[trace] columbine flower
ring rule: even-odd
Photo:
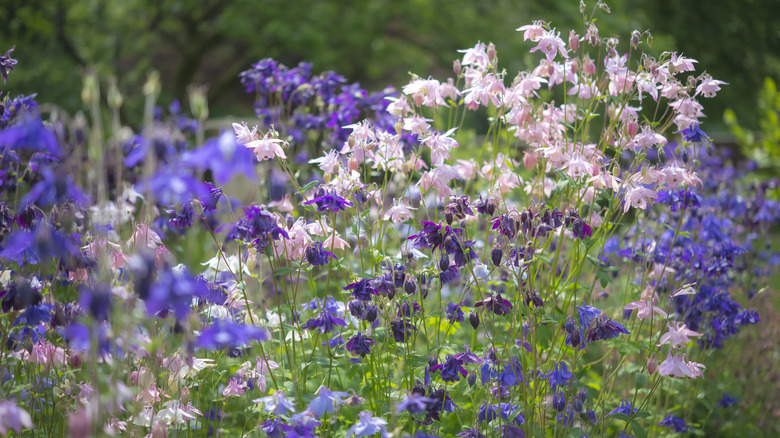
[[[589,329],[586,334],[585,338],[590,342],[618,337],[621,334],[630,334],[626,328],[621,324],[603,315],[595,319],[591,324]]]
[[[258,160],[261,161],[272,159],[276,157],[283,159],[287,159],[282,146],[287,147],[289,146],[287,142],[273,136],[273,131],[269,131],[263,137],[244,144],[245,147],[251,149],[255,154]]]
[[[363,357],[370,353],[370,348],[375,342],[371,337],[365,336],[359,331],[355,336],[348,341],[346,345],[346,349],[354,354],[359,355]]]
[[[168,311],[174,311],[177,319],[182,320],[191,312],[193,298],[208,296],[209,290],[205,281],[193,277],[185,267],[181,266],[179,268],[167,269],[158,275],[158,281],[149,290],[148,296],[144,297],[148,314],[166,316]]]
[[[502,315],[509,314],[513,307],[513,305],[507,300],[501,297],[500,293],[494,296],[489,292],[484,299],[475,303],[474,308],[484,306],[489,310],[493,312],[497,315]]]
[[[7,75],[11,72],[18,61],[15,59],[11,58],[11,54],[15,49],[15,44],[11,49],[6,52],[3,56],[0,56],[0,73],[2,73],[4,84],[7,80]],[[16,433],[21,433],[18,429]]]
[[[253,325],[238,324],[228,320],[215,320],[213,324],[203,329],[197,341],[197,345],[203,348],[212,350],[226,348],[239,348],[248,345],[252,340],[261,341],[266,341],[271,339],[271,335],[266,329]]]
[[[560,37],[560,32],[556,34],[554,29],[549,31],[545,31],[543,35],[538,40],[538,45],[529,51],[532,53],[541,50],[546,56],[548,62],[552,62],[558,52],[564,59],[569,57],[564,41]]]
[[[341,406],[343,402],[343,398],[348,397],[349,393],[337,391],[335,392],[324,386],[320,386],[317,392],[317,396],[309,404],[308,408],[315,413],[317,417],[321,417],[325,413],[333,413],[337,407]]]
[[[681,322],[676,322],[672,325],[668,324],[669,331],[660,337],[659,346],[670,342],[671,347],[675,348],[681,345],[685,345],[691,341],[690,336],[702,336],[702,334],[687,328],[686,324]]]
[[[284,415],[290,412],[295,412],[294,406],[294,402],[286,399],[283,392],[279,391],[272,395],[252,400],[255,403],[264,403],[264,411],[267,413],[272,413],[276,415]]]
[[[466,376],[467,372],[460,361],[454,356],[448,354],[447,358],[443,364],[438,364],[430,368],[430,371],[434,371],[441,370],[441,376],[443,381],[448,382],[460,381],[460,375]]]
[[[566,386],[571,384],[571,380],[573,376],[572,372],[568,370],[566,363],[563,361],[556,363],[554,370],[548,374],[543,377],[548,378],[550,386],[554,389],[558,386]]]
[[[387,431],[385,427],[387,423],[384,419],[377,417],[373,417],[371,412],[367,411],[364,411],[359,414],[359,421],[348,430],[347,434],[347,438],[354,436],[359,437],[374,435],[378,432],[382,432],[382,437],[387,437]]]
[[[348,207],[352,207],[354,204],[337,194],[335,189],[331,188],[326,188],[321,186],[317,191],[314,198],[302,204],[305,205],[316,204],[316,210],[320,212],[336,212],[344,210]]]
[[[344,327],[348,326],[345,321],[334,314],[326,310],[324,310],[319,318],[311,318],[300,328],[307,329],[317,330],[321,333],[332,332],[336,325]]]
[[[306,258],[309,263],[314,266],[318,266],[325,265],[329,263],[331,259],[336,259],[336,257],[330,252],[323,249],[323,242],[318,241],[306,248]]]
[[[607,414],[607,416],[617,413],[621,413],[630,417],[631,416],[639,411],[639,409],[633,407],[632,401],[625,399],[619,403],[619,406],[612,411]]]
[[[236,172],[246,176],[252,182],[256,182],[255,161],[251,153],[236,140],[236,136],[226,130],[218,137],[209,139],[202,147],[183,153],[182,162],[187,166],[203,170],[210,169],[216,183],[222,185],[227,184]]]
[[[462,304],[458,304],[450,302],[447,306],[445,310],[446,315],[446,319],[451,322],[463,322],[465,318],[465,315],[461,308]]]
[[[710,98],[715,97],[716,92],[720,91],[720,85],[729,85],[726,82],[718,80],[713,79],[710,75],[705,74],[703,78],[701,83],[697,86],[695,96],[700,94],[705,97]]]
[[[397,407],[397,412],[401,412],[407,409],[410,414],[416,414],[422,412],[426,410],[427,405],[433,402],[433,400],[423,395],[416,392],[412,392],[399,403]]]
[[[7,401],[0,401],[0,434],[6,436],[10,430],[14,430],[18,435],[22,436],[22,427],[33,429],[33,425],[29,413],[23,409],[18,407],[14,402],[6,400]]]
[[[700,143],[702,140],[702,136],[707,138],[707,134],[701,130],[698,123],[691,123],[689,127],[675,132],[676,133],[681,133],[685,141],[695,143]]]
[[[664,376],[668,375],[676,377],[689,377],[689,378],[704,377],[700,369],[704,367],[702,364],[685,361],[685,355],[671,355],[671,348],[668,353],[667,358],[663,363],[661,363],[658,369],[660,375]]]
[[[675,433],[683,433],[688,431],[688,427],[684,419],[675,416],[669,413],[662,421],[657,424],[660,426],[665,426],[663,427],[673,428]]]
[[[633,310],[638,309],[637,316],[638,319],[646,319],[651,317],[654,312],[665,318],[667,317],[667,313],[653,304],[657,301],[657,297],[653,288],[651,287],[647,287],[642,294],[639,301],[627,304],[624,308],[628,310]]]
[[[738,403],[741,400],[731,396],[730,394],[726,393],[724,393],[722,399],[718,402],[717,406],[724,408],[727,408]]]
[[[416,210],[416,208],[413,208],[408,205],[405,200],[401,200],[400,202],[396,199],[394,202],[394,206],[388,209],[384,216],[384,220],[391,219],[393,223],[397,223],[404,222],[414,217],[412,210]]]

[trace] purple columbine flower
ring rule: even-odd
[[[272,413],[276,415],[284,415],[290,412],[295,413],[294,403],[286,398],[283,392],[277,391],[272,395],[252,400],[255,403],[264,403],[264,411],[267,413]]]
[[[675,132],[677,133],[681,133],[685,141],[696,143],[700,143],[702,140],[702,136],[708,137],[706,133],[701,130],[698,123],[692,123],[688,128]]]
[[[347,433],[347,438],[354,436],[359,437],[375,435],[378,432],[382,432],[383,436],[387,434],[386,427],[387,423],[384,419],[377,417],[373,417],[372,413],[368,411],[364,411],[359,414],[359,421],[350,428]]]
[[[462,366],[462,362],[452,355],[448,355],[447,358],[443,364],[437,364],[430,368],[430,372],[441,370],[441,376],[443,381],[448,382],[455,382],[460,380],[460,375],[465,377],[467,374],[467,370]]]
[[[377,295],[377,291],[373,288],[369,279],[364,278],[356,282],[350,284],[345,287],[344,286],[344,290],[352,290],[352,295],[357,299],[363,301],[370,301],[373,295]]]
[[[325,333],[333,331],[336,325],[346,327],[347,323],[342,319],[328,311],[323,311],[319,317],[310,319],[301,327],[304,329],[308,329],[317,330],[321,333]]]
[[[18,62],[15,58],[11,58],[11,54],[15,49],[15,44],[11,49],[6,52],[3,56],[0,56],[0,73],[2,73],[4,83],[6,83],[8,73],[10,73]]]
[[[226,239],[238,239],[247,242],[253,242],[259,251],[264,251],[269,239],[278,240],[283,236],[287,238],[289,237],[285,231],[278,226],[276,217],[263,206],[254,204],[244,208],[245,217],[241,219],[236,223],[228,234]]]
[[[549,379],[549,383],[551,388],[555,389],[559,386],[566,386],[570,384],[573,376],[572,372],[568,370],[566,363],[563,361],[559,361],[555,366],[554,370],[548,374],[543,377]]]
[[[504,315],[509,314],[513,307],[513,305],[507,300],[501,297],[501,293],[497,293],[495,296],[491,293],[487,293],[485,298],[481,301],[476,302],[474,308],[484,306],[489,310],[493,312],[497,315]]]
[[[238,143],[235,134],[230,131],[225,131],[218,137],[210,139],[201,147],[183,154],[182,161],[185,166],[203,170],[211,170],[215,183],[222,185],[227,184],[237,172],[246,176],[251,182],[255,182],[257,178],[254,164],[257,160],[251,150]]]
[[[675,416],[671,414],[669,414],[657,425],[669,428],[673,428],[675,433],[684,433],[688,431],[688,427],[684,419]]]
[[[323,212],[336,212],[344,210],[348,207],[352,207],[354,204],[337,194],[335,189],[331,188],[327,188],[320,186],[317,191],[314,198],[302,204],[305,205],[316,204],[316,211]]]
[[[209,295],[208,285],[204,280],[193,277],[186,268],[181,268],[169,268],[158,274],[158,281],[150,287],[148,296],[145,298],[147,311],[150,315],[167,316],[167,312],[173,311],[178,320],[183,320],[192,310],[192,298],[201,298]]]
[[[607,416],[612,415],[616,413],[620,413],[629,416],[629,417],[639,411],[639,409],[633,407],[633,403],[630,400],[624,399],[619,403],[619,406],[612,411],[607,414]]]
[[[317,241],[307,247],[305,254],[307,260],[311,265],[316,266],[320,266],[325,265],[329,263],[331,259],[337,259],[332,253],[328,251],[323,248],[323,242]]]
[[[199,347],[210,350],[216,350],[226,348],[239,348],[248,345],[252,340],[261,341],[271,340],[271,336],[267,329],[252,325],[235,323],[229,320],[217,320],[211,325],[203,329],[196,342]]]
[[[736,404],[739,403],[740,399],[735,398],[730,395],[731,394],[725,393],[724,393],[722,399],[718,402],[717,406],[724,408],[727,408]]]
[[[502,372],[498,375],[497,380],[501,386],[514,386],[523,382],[522,366],[518,357],[514,357],[509,360],[507,365]]]
[[[411,414],[415,414],[420,413],[426,410],[427,405],[433,401],[433,400],[421,394],[414,392],[412,392],[399,403],[397,407],[397,412],[401,412],[407,410]]]
[[[586,339],[590,342],[618,337],[621,334],[630,334],[628,330],[621,324],[603,315],[595,319],[591,324],[591,326],[586,335]]]
[[[410,322],[401,318],[400,320],[392,321],[390,324],[394,339],[397,342],[403,342],[408,339],[411,335],[412,330],[416,330],[416,327]]]
[[[354,354],[359,355],[363,357],[370,353],[371,346],[376,342],[373,339],[367,336],[363,335],[363,333],[359,331],[356,335],[349,340],[346,345],[346,349]]]

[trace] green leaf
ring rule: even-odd
[[[632,420],[631,425],[633,430],[636,437],[639,438],[647,438],[647,434],[643,427],[637,422]]]

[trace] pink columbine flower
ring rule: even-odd
[[[57,347],[45,341],[40,341],[34,345],[27,359],[29,362],[34,363],[41,364],[45,372],[50,371],[56,367],[60,367],[66,363],[68,359],[66,352],[62,347]]]
[[[669,331],[662,336],[658,345],[659,346],[669,343],[673,349],[674,348],[688,344],[691,340],[688,336],[702,336],[702,334],[687,328],[686,324],[681,322],[676,322],[672,325],[668,324]]]
[[[431,151],[431,163],[437,165],[442,163],[446,160],[450,158],[450,150],[459,146],[458,142],[454,139],[450,137],[457,128],[453,128],[442,134],[437,132],[422,141],[422,143],[427,144]]]
[[[637,314],[637,318],[641,320],[652,317],[653,313],[656,313],[665,318],[669,315],[660,308],[654,305],[658,298],[652,289],[648,287],[642,295],[639,301],[633,302],[623,307],[628,310],[638,310]],[[649,291],[651,293],[645,293]]]
[[[337,174],[337,171],[339,163],[339,153],[335,148],[332,151],[326,152],[324,156],[317,158],[309,160],[309,164],[318,164],[318,167],[326,174],[331,174],[329,175]]]
[[[624,213],[628,211],[631,208],[647,209],[648,201],[651,201],[657,198],[657,194],[653,190],[642,187],[637,187],[633,186],[628,188],[625,197]]]
[[[240,382],[240,379],[236,378],[231,378],[229,382],[227,388],[226,386],[222,393],[226,397],[236,397],[240,396],[244,394],[246,388],[246,384]]]
[[[515,30],[524,32],[523,36],[525,41],[530,40],[535,42],[540,40],[544,36],[545,32],[542,21],[535,21],[531,24],[522,26]]]
[[[260,161],[269,160],[278,157],[285,160],[287,158],[282,147],[288,147],[288,143],[280,139],[273,137],[273,132],[269,130],[264,137],[244,144],[244,146],[252,150]]]
[[[392,207],[388,209],[384,216],[384,220],[392,219],[390,220],[394,223],[404,222],[414,217],[414,213],[411,211],[416,209],[415,208],[411,208],[404,199],[399,202],[396,198]]]
[[[671,355],[671,348],[667,355],[667,359],[658,367],[659,375],[664,376],[668,375],[676,377],[686,377],[691,378],[704,377],[701,369],[706,367],[703,364],[685,360],[685,354],[679,355]]]
[[[695,96],[700,94],[705,97],[710,98],[715,97],[716,93],[721,90],[720,85],[729,85],[726,82],[718,80],[713,79],[710,75],[704,75],[701,83],[697,86]]]
[[[695,70],[693,64],[698,62],[697,60],[690,58],[686,58],[676,52],[672,54],[670,62],[668,61],[669,70],[676,73],[691,71]]]
[[[553,30],[545,32],[543,36],[538,41],[538,45],[529,51],[532,53],[540,50],[545,54],[548,61],[552,62],[558,52],[564,59],[569,57],[564,41],[560,37],[560,33],[556,34],[554,28]]]
[[[642,132],[633,138],[633,143],[635,146],[640,148],[651,147],[657,144],[667,144],[667,139],[662,135],[654,132],[648,124],[644,124],[642,128]]]
[[[153,250],[162,245],[162,241],[159,235],[146,224],[139,224],[135,231],[127,243],[128,245],[137,249],[148,249]]]
[[[473,48],[457,51],[464,54],[461,65],[466,66],[474,66],[482,70],[486,69],[489,64],[489,58],[486,49],[486,45],[479,41]]]

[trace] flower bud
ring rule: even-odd
[[[468,383],[470,387],[473,387],[475,385],[477,376],[476,374],[477,373],[472,371],[468,376]]]
[[[580,43],[579,39],[574,30],[571,30],[570,33],[568,41],[571,51],[575,53],[578,48]]]
[[[469,321],[473,328],[476,329],[479,327],[480,321],[478,314],[473,311],[469,313]]]
[[[450,262],[448,255],[446,253],[442,253],[442,255],[439,262],[439,267],[442,272],[444,272],[449,268]]]
[[[417,288],[416,284],[411,276],[407,276],[404,283],[404,290],[410,295],[415,293]]]
[[[488,44],[487,50],[487,54],[488,58],[491,62],[495,60],[497,54],[495,46],[492,42]]]
[[[367,306],[365,310],[364,317],[365,321],[372,323],[376,320],[378,314],[378,310],[376,306],[370,305],[368,306]]]
[[[633,137],[637,135],[639,126],[637,122],[638,121],[632,120],[628,122],[626,126],[627,132],[630,137]]]
[[[649,375],[651,375],[655,374],[658,368],[658,365],[654,355],[648,359],[647,364],[647,368]]]
[[[90,104],[97,99],[99,99],[100,93],[99,89],[99,85],[97,75],[94,71],[90,71],[85,75],[83,83],[83,87],[81,95],[82,100],[84,104]]]
[[[491,252],[491,260],[494,266],[498,267],[501,263],[503,256],[503,252],[501,248],[499,247],[494,247]]]
[[[459,75],[461,71],[461,65],[460,60],[455,60],[453,63],[453,70],[456,75]]]
[[[639,31],[635,29],[632,33],[631,40],[631,45],[635,50],[638,46],[640,41],[641,35]]]

